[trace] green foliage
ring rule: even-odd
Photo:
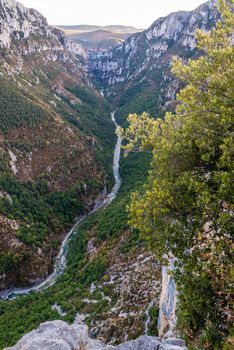
[[[163,69],[158,69],[150,73],[150,77],[147,77],[149,82],[145,81],[137,84],[129,88],[125,91],[121,92],[121,97],[119,103],[119,107],[117,113],[117,117],[118,123],[124,127],[127,126],[126,116],[130,113],[142,113],[143,111],[147,111],[153,115],[158,114],[163,117],[163,114],[160,109],[162,103],[161,98],[160,91],[163,87]],[[162,82],[160,84],[152,85],[152,81]]]
[[[129,142],[125,149],[129,150],[139,147],[144,150],[151,148],[153,155],[148,183],[144,188],[144,196],[133,192],[130,210],[132,215],[131,224],[140,230],[143,236],[148,239],[158,257],[162,258],[163,254],[172,252],[177,259],[178,268],[175,276],[180,293],[180,298],[178,326],[189,341],[193,340],[202,349],[221,349],[222,340],[228,335],[231,321],[232,305],[232,293],[231,284],[233,280],[232,256],[233,246],[232,226],[233,200],[234,151],[233,142],[234,103],[233,99],[234,83],[234,47],[230,44],[234,28],[234,12],[221,0],[221,7],[223,22],[219,21],[216,28],[209,33],[197,32],[198,47],[206,54],[195,60],[190,60],[185,64],[181,60],[175,59],[172,71],[188,85],[178,95],[178,105],[175,115],[167,113],[164,121],[151,119],[148,114],[129,116],[130,127],[124,133]]]
[[[83,270],[82,276],[80,276],[80,282],[86,287],[90,286],[90,284],[94,281],[98,281],[103,275],[108,265],[107,258],[106,260],[105,256],[101,256],[94,259],[91,263],[86,266]]]
[[[40,323],[50,320],[59,319],[63,319],[69,322],[73,322],[75,315],[83,310],[91,315],[101,314],[107,306],[106,301],[102,299],[101,293],[96,293],[95,298],[99,303],[86,306],[82,300],[90,296],[89,288],[91,283],[97,281],[104,277],[109,264],[107,257],[107,250],[101,249],[97,256],[90,262],[88,258],[87,245],[89,238],[89,233],[92,232],[98,239],[100,246],[105,242],[111,247],[117,237],[121,235],[123,230],[128,228],[126,211],[125,207],[130,201],[129,192],[140,188],[146,180],[147,170],[151,157],[149,153],[143,154],[131,154],[128,159],[121,160],[121,175],[123,183],[121,188],[119,194],[113,204],[88,218],[77,228],[69,244],[67,260],[67,267],[65,272],[58,280],[56,284],[43,292],[37,293],[33,293],[28,296],[20,297],[15,300],[5,302],[0,301],[0,348],[13,345],[26,333],[39,326]],[[137,234],[133,234],[127,242],[124,249],[131,250],[141,243]],[[68,315],[62,318],[56,311],[52,311],[51,307],[56,301]],[[104,293],[110,296],[114,304],[116,301],[116,297],[111,289],[105,288]],[[46,192],[46,182],[44,185],[39,186],[41,193]],[[106,219],[110,223],[106,227]]]
[[[7,172],[9,169],[8,160],[6,154],[4,154],[0,153],[0,173],[5,172]]]
[[[0,112],[0,132],[7,132],[11,128],[26,127],[34,127],[39,124],[46,121],[50,118],[48,112],[34,102],[27,98],[20,93],[11,85],[4,80],[0,78],[0,103],[1,107]]]
[[[47,235],[55,230],[69,227],[76,216],[83,213],[84,209],[82,204],[78,199],[83,190],[79,186],[75,186],[65,192],[60,192],[50,193],[48,187],[47,183],[44,179],[39,180],[35,183],[20,183],[15,177],[10,175],[7,173],[2,173],[0,176],[0,189],[8,193],[12,199],[12,203],[7,199],[0,198],[0,212],[9,218],[17,220],[23,223],[16,235],[26,244],[33,247],[42,245]]]
[[[18,257],[15,255],[11,253],[8,253],[0,252],[0,274],[7,273],[11,272],[12,271],[17,268],[18,261]]]
[[[149,328],[149,333],[147,333],[151,336],[158,336],[158,328],[157,328],[159,312],[159,307],[152,306],[149,310],[150,321]]]
[[[21,241],[27,245],[32,246],[30,247],[40,246],[42,245],[47,235],[47,226],[40,223],[36,224],[32,223],[29,227],[26,225],[22,225],[19,229],[16,234],[16,237],[20,239]]]
[[[79,99],[80,103],[71,102],[69,98],[61,96],[62,100],[66,102],[75,112],[75,116],[64,113],[61,109],[61,112],[67,121],[84,132],[95,137],[101,146],[101,149],[97,150],[96,154],[97,162],[104,165],[107,172],[109,182],[112,177],[112,159],[115,141],[114,125],[110,117],[110,105],[93,91],[89,89],[79,86],[71,86],[66,89]]]

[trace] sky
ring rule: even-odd
[[[162,16],[165,16],[172,12],[180,10],[192,10],[201,4],[205,2],[205,0],[17,0],[27,7],[31,7],[36,9],[44,15],[48,20],[49,24],[54,25],[76,25],[81,24],[104,25],[117,25],[130,25],[139,28],[147,28],[157,19]]]

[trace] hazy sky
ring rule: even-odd
[[[183,10],[191,10],[206,1],[204,0],[18,0],[26,6],[34,8],[41,12],[48,20],[50,24],[65,24],[69,25],[78,24],[84,24],[103,25],[116,24],[131,25],[140,28],[148,28],[158,17],[166,15],[174,11]]]

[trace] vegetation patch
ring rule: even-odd
[[[61,319],[72,322],[78,312],[91,315],[86,321],[90,325],[92,318],[97,316],[102,317],[117,301],[116,297],[112,292],[112,288],[103,285],[103,290],[97,291],[92,295],[90,288],[91,284],[109,280],[109,276],[105,275],[111,264],[110,252],[115,248],[121,252],[127,251],[134,255],[144,247],[144,243],[139,238],[137,233],[124,235],[126,238],[122,240],[123,233],[128,230],[126,206],[129,202],[129,191],[139,188],[145,181],[149,162],[151,158],[150,154],[146,154],[142,155],[136,154],[121,162],[121,175],[123,184],[119,194],[115,202],[110,206],[91,216],[80,225],[70,242],[68,252],[66,272],[59,278],[56,284],[45,291],[27,296],[20,297],[15,300],[4,302],[0,301],[0,332],[3,336],[0,339],[0,349],[12,345],[16,343],[22,335],[37,327],[40,323],[48,320]],[[98,237],[95,242],[96,254],[92,255],[87,248],[88,242],[94,237]],[[62,317],[55,311],[50,308],[56,302],[59,304],[63,311],[67,312],[67,316]],[[87,304],[84,299],[94,299],[98,302],[94,304]],[[107,296],[111,297],[111,305],[103,296],[101,291]],[[109,226],[106,226],[106,221],[108,217]],[[132,338],[136,335],[133,331]],[[63,212],[68,214],[69,210]]]

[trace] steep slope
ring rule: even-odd
[[[87,76],[84,50],[78,45],[65,38],[62,31],[49,27],[45,18],[35,10],[27,9],[13,0],[0,0],[0,100],[1,104],[0,119],[0,233],[1,237],[0,248],[0,289],[32,283],[46,275],[51,271],[53,259],[57,252],[63,236],[76,217],[92,206],[95,199],[103,189],[105,183],[111,179],[111,167],[112,151],[115,139],[114,130],[109,113],[109,107],[102,97],[93,87]]]
[[[178,88],[178,81],[171,76],[170,68],[173,55],[178,55],[186,59],[197,54],[195,37],[195,33],[198,28],[205,30],[209,30],[217,20],[218,16],[215,6],[216,0],[211,0],[190,13],[183,11],[171,14],[165,18],[161,18],[154,22],[150,28],[143,32],[133,35],[122,44],[112,50],[98,57],[94,55],[89,58],[89,65],[91,74],[104,91],[106,95],[111,100],[120,107],[119,113],[126,119],[126,115],[130,112],[140,112],[145,111],[150,112],[154,115],[162,113],[165,108],[173,108],[173,104]]]
[[[103,210],[91,216],[76,229],[69,244],[68,250],[66,271],[56,282],[53,286],[41,292],[7,301],[0,300],[0,334],[4,335],[0,340],[0,349],[13,345],[26,333],[38,327],[40,323],[50,320],[64,320],[69,323],[73,322],[77,314],[90,326],[90,334],[93,338],[102,339],[109,344],[118,344],[125,341],[134,339],[147,332],[150,335],[157,335],[157,321],[159,298],[161,288],[160,281],[161,272],[160,267],[152,254],[147,248],[145,242],[140,239],[137,232],[132,232],[128,224],[128,216],[126,212],[126,205],[130,203],[129,192],[141,189],[146,179],[147,168],[151,158],[149,154],[134,154],[127,159],[123,159],[120,166],[122,185],[118,196],[112,204]]]

